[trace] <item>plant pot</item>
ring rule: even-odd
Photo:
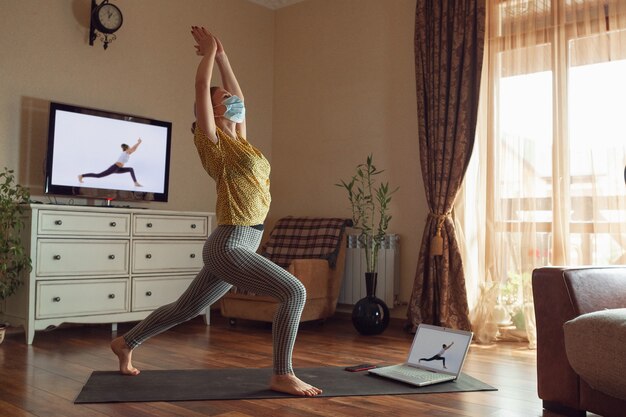
[[[0,343],[1,345],[3,341],[5,336],[6,330],[6,325],[4,324],[0,324]]]
[[[359,333],[365,335],[374,335],[382,333],[387,327],[389,323],[389,310],[384,301],[375,296],[377,277],[377,273],[365,273],[367,296],[356,303],[353,309],[352,316],[352,321],[354,326]]]

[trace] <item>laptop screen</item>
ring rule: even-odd
[[[451,329],[435,326],[420,324],[418,328],[409,354],[408,363],[435,371],[458,375],[462,366],[472,338],[472,333],[464,331]]]

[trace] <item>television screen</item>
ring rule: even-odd
[[[87,198],[102,198],[110,200],[131,200],[168,201],[169,164],[172,126],[170,122],[108,111],[52,102],[50,108],[45,190],[46,194],[68,195]]]

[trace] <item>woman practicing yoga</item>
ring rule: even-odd
[[[280,303],[273,321],[272,333],[273,343],[273,374],[268,385],[272,390],[303,396],[314,396],[320,394],[321,390],[306,383],[295,376],[292,366],[292,353],[306,296],[306,289],[299,280],[282,268],[256,253],[263,233],[263,224],[270,205],[269,179],[270,165],[262,153],[247,141],[246,132],[244,97],[220,41],[204,28],[193,26],[191,32],[196,44],[196,53],[202,57],[197,69],[195,81],[196,94],[195,101],[196,121],[193,126],[195,144],[203,166],[216,183],[217,193],[216,213],[218,226],[207,239],[203,252],[204,267],[180,298],[171,304],[158,308],[126,334],[113,340],[110,347],[118,357],[120,370],[123,374],[136,375],[140,372],[131,363],[132,350],[149,338],[196,316],[220,298],[233,286],[259,294],[275,297]],[[215,61],[219,69],[223,87],[209,87]]]
[[[445,364],[445,359],[444,355],[446,351],[450,348],[451,348],[454,343],[455,342],[452,342],[448,345],[444,344],[442,345],[442,349],[435,355],[429,358],[423,358],[419,359],[418,364],[422,361],[431,361],[435,360],[442,361],[443,363],[443,368],[447,370],[447,368]]]
[[[87,173],[79,175],[78,179],[80,183],[84,183],[83,178],[100,178],[115,174],[130,173],[135,186],[139,187],[143,186],[138,182],[132,167],[124,167],[128,162],[130,155],[136,151],[138,147],[142,142],[140,137],[134,146],[130,147],[126,144],[121,144],[122,152],[117,161],[107,169],[99,173]]]

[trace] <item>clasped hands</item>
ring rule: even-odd
[[[201,56],[213,54],[218,55],[224,53],[224,49],[219,39],[212,34],[204,27],[192,26],[191,33],[193,37],[197,44],[195,45],[196,53],[197,55]]]

